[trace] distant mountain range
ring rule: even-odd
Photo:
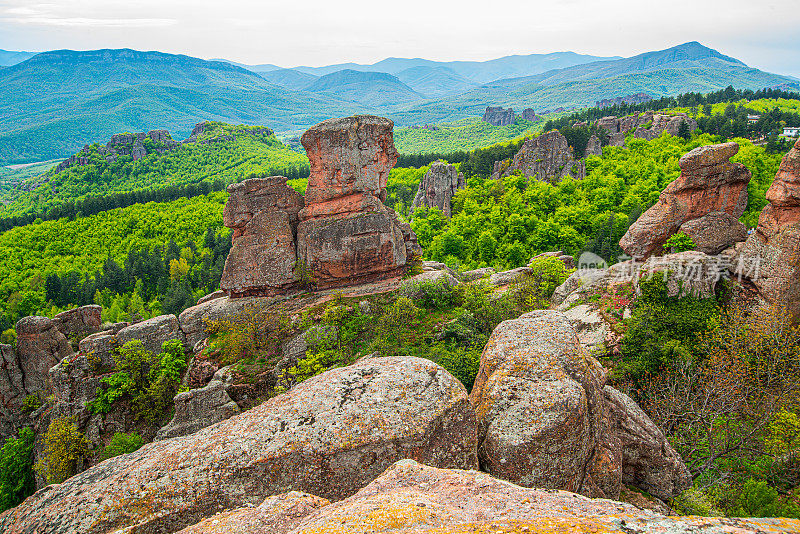
[[[757,70],[694,41],[664,50],[642,54],[629,58],[610,58],[563,52],[506,57],[484,62],[466,61],[440,62],[421,59],[389,58],[371,65],[347,64],[286,69],[269,63],[255,66],[155,52],[142,52],[126,49],[79,52],[64,50],[39,53],[0,51],[0,63],[16,63],[0,69],[0,164],[42,160],[71,154],[88,142],[104,139],[116,132],[167,128],[179,136],[187,136],[195,123],[208,119],[269,126],[276,131],[297,131],[325,119],[357,113],[372,113],[392,117],[399,126],[455,120],[481,114],[487,105],[544,110],[560,107],[588,107],[598,100],[642,92],[657,97],[689,91],[707,92],[731,85],[737,88],[800,87],[797,79]]]

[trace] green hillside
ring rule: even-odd
[[[124,49],[86,52],[58,51],[39,54],[22,63],[0,70],[0,163],[20,163],[69,155],[78,146],[107,139],[111,134],[122,131],[143,131],[168,127],[179,137],[187,137],[193,125],[204,120],[218,120],[234,123],[262,124],[281,130],[313,124],[336,114],[351,114],[353,104],[328,97],[322,99],[310,93],[298,94],[273,85],[254,73],[230,64],[156,52],[140,52]]]
[[[501,142],[521,137],[541,129],[541,124],[518,118],[514,124],[498,127],[483,121],[479,118],[474,117],[447,123],[435,124],[436,130],[421,128],[396,128],[394,135],[395,144],[400,152],[404,154],[466,151],[489,146]]]
[[[222,210],[227,197],[226,193],[218,192],[189,199],[185,198],[167,203],[150,203],[106,211],[92,216],[41,222],[9,230],[0,235],[0,323],[3,329],[11,327],[20,317],[41,313],[51,314],[70,305],[93,303],[96,291],[109,286],[85,285],[85,277],[101,272],[110,258],[117,266],[124,265],[131,254],[136,258],[138,251],[155,251],[160,261],[148,262],[150,275],[145,276],[140,268],[138,276],[154,280],[159,273],[170,274],[170,259],[183,258],[188,268],[186,272],[177,274],[173,291],[184,293],[176,307],[181,308],[194,297],[187,289],[203,288],[199,292],[211,290],[218,284],[223,260],[216,259],[217,273],[202,281],[200,276],[205,260],[212,260],[205,268],[208,273],[214,266],[214,251],[202,251],[206,247],[204,237],[210,227],[219,230],[222,226]],[[161,288],[145,279],[145,286],[139,290],[140,298],[146,303],[156,300],[150,314],[164,310],[166,297],[175,298],[170,292],[169,279]],[[138,280],[124,277],[116,277],[115,291],[105,293],[107,299],[117,293],[127,293],[129,302]],[[53,292],[52,275],[60,275],[64,279],[55,292],[62,305],[53,309],[54,302],[47,303],[47,294]],[[171,241],[177,248],[177,258],[168,256]],[[189,284],[192,275],[197,277],[198,283]],[[188,245],[190,252],[180,253]]]
[[[87,197],[107,197],[120,193],[142,190],[156,190],[166,187],[220,181],[227,184],[254,174],[284,174],[294,177],[307,173],[308,163],[306,156],[283,145],[268,129],[241,125],[235,126],[219,123],[210,123],[196,142],[183,144],[163,154],[154,151],[135,162],[130,156],[120,156],[113,162],[108,162],[100,153],[101,145],[94,144],[78,153],[91,161],[86,165],[74,165],[56,174],[53,169],[4,194],[7,203],[0,213],[0,217],[45,213],[54,207],[66,203],[73,203]],[[22,189],[33,188],[28,193]]]

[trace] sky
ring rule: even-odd
[[[317,66],[344,62],[371,63],[389,57],[420,57],[436,60],[485,60],[507,55],[568,51],[601,56],[629,56],[694,40],[763,70],[800,77],[800,0],[676,0],[652,2],[637,0],[537,0],[493,2],[466,0],[402,0],[397,2],[350,0],[224,0],[55,0],[40,3],[33,0],[0,0],[0,49],[32,51],[67,49],[129,48],[185,54],[208,59],[223,58],[249,64],[270,63],[288,67],[302,65]]]

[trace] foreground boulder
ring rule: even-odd
[[[343,534],[384,533],[420,534],[425,533],[538,533],[593,532],[636,534],[641,533],[672,533],[717,534],[723,532],[750,534],[769,532],[797,532],[800,521],[788,519],[742,519],[686,517],[668,517],[624,503],[588,498],[570,492],[524,488],[479,472],[433,468],[410,460],[401,460],[389,468],[376,480],[345,500],[327,505],[320,499],[296,492],[268,498],[259,507],[238,509],[215,516],[184,530],[180,534],[210,534],[234,532],[248,534],[308,534],[325,532]]]
[[[588,475],[586,466],[594,459],[601,440],[602,423],[604,372],[600,364],[584,353],[568,319],[558,312],[534,311],[513,320],[504,321],[493,332],[483,352],[479,371],[470,398],[475,407],[479,423],[479,455],[482,469],[494,476],[525,486],[564,489],[573,492],[615,497],[618,493],[619,487],[599,488]]]
[[[769,204],[762,210],[757,227],[738,254],[737,271],[755,285],[760,296],[771,304],[785,306],[796,322],[800,320],[800,139],[783,159],[773,182],[766,194]]]
[[[477,468],[475,415],[462,385],[441,367],[427,360],[412,358],[374,358],[349,367],[330,370],[246,412],[185,437],[150,443],[133,453],[112,458],[93,467],[59,485],[49,486],[33,495],[16,508],[0,515],[0,532],[15,533],[50,532],[54,524],[63,532],[103,533],[134,526],[137,533],[173,532],[226,509],[261,503],[265,497],[293,490],[306,491],[334,501],[352,495],[399,459],[410,458],[429,465],[452,468]]]
[[[605,372],[598,362],[584,351],[569,318],[558,311],[533,311],[513,320],[504,321],[493,332],[481,358],[481,364],[470,398],[475,407],[479,425],[479,457],[482,469],[493,475],[524,486],[562,489],[591,496],[618,498],[622,483],[638,485],[660,499],[667,500],[692,484],[685,465],[647,416],[629,399],[617,391],[605,393]],[[638,446],[642,452],[632,452]]]
[[[416,195],[412,203],[411,212],[413,214],[414,209],[419,207],[438,208],[447,217],[451,217],[451,199],[456,192],[466,186],[463,174],[459,172],[454,165],[450,165],[440,161],[431,163],[429,171],[425,173],[421,181]]]
[[[717,255],[734,243],[743,242],[748,238],[747,228],[732,215],[724,211],[713,211],[701,217],[687,222],[681,225],[680,231],[690,237],[694,243],[696,250],[711,255]]]
[[[665,188],[656,204],[646,211],[628,230],[620,241],[621,248],[632,257],[642,259],[662,251],[667,239],[678,231],[684,223],[704,216],[712,212],[725,212],[735,220],[741,217],[747,205],[747,186],[751,177],[750,171],[741,164],[728,161],[739,151],[739,146],[734,142],[699,147],[685,154],[679,161],[681,175]]]

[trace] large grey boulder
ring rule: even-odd
[[[179,317],[180,328],[184,335],[188,346],[194,346],[200,341],[208,337],[207,329],[209,322],[227,319],[233,319],[240,314],[261,309],[277,302],[281,297],[256,297],[238,298],[222,297],[205,301],[195,306],[188,308],[181,313]]]
[[[622,483],[635,485],[666,501],[691,485],[691,479],[679,455],[673,450],[657,427],[633,401],[612,388],[605,387],[605,373],[601,365],[585,351],[568,317],[559,311],[535,311],[500,324],[492,334],[481,358],[481,365],[470,398],[475,407],[479,425],[479,457],[482,469],[493,475],[524,486],[563,489],[591,496],[618,498]]]
[[[17,356],[23,376],[24,389],[28,393],[46,390],[49,370],[64,358],[73,354],[72,348],[68,340],[57,328],[57,323],[47,317],[31,316],[19,320],[16,325],[17,341]]]
[[[519,267],[511,270],[499,272],[490,275],[489,280],[490,284],[497,286],[502,286],[510,284],[515,281],[516,281],[519,276],[533,271],[530,267]]]
[[[76,336],[84,336],[88,334],[92,334],[99,331],[102,323],[101,315],[102,307],[98,305],[87,305],[62,312],[56,315],[53,320],[56,324],[56,327],[68,338],[72,338]]]
[[[493,332],[484,350],[479,371],[470,398],[475,408],[479,423],[479,456],[482,469],[493,475],[523,486],[560,489],[597,496],[616,497],[620,487],[599,487],[590,474],[592,464],[600,457],[597,451],[602,440],[603,388],[606,376],[600,364],[583,350],[569,320],[561,313],[553,311],[534,311],[500,324]]]
[[[141,340],[144,348],[157,354],[161,352],[163,343],[172,340],[177,340],[186,346],[187,342],[186,337],[180,327],[178,319],[175,315],[162,315],[137,323],[131,325],[120,330],[116,336],[116,342],[120,347],[133,340]]]
[[[173,399],[175,410],[173,419],[164,427],[159,430],[155,437],[156,441],[190,434],[240,413],[240,409],[227,392],[227,387],[232,380],[227,368],[222,368],[217,371],[211,381],[203,387],[179,393]]]
[[[246,412],[186,436],[150,443],[133,453],[111,458],[59,484],[40,491],[0,517],[0,531],[30,534],[37,532],[77,532],[96,534],[129,528],[128,532],[175,532],[225,509],[259,504],[268,496],[294,490],[305,491],[335,501],[354,494],[399,459],[409,458],[430,466],[471,469],[477,467],[475,414],[461,383],[430,360],[414,358],[375,358],[344,368],[333,369],[314,377]]]
[[[439,208],[446,217],[451,217],[451,200],[455,193],[466,186],[463,174],[458,172],[455,166],[439,161],[431,163],[430,168],[421,179],[417,193],[410,209],[412,216],[415,209],[420,207]]]

